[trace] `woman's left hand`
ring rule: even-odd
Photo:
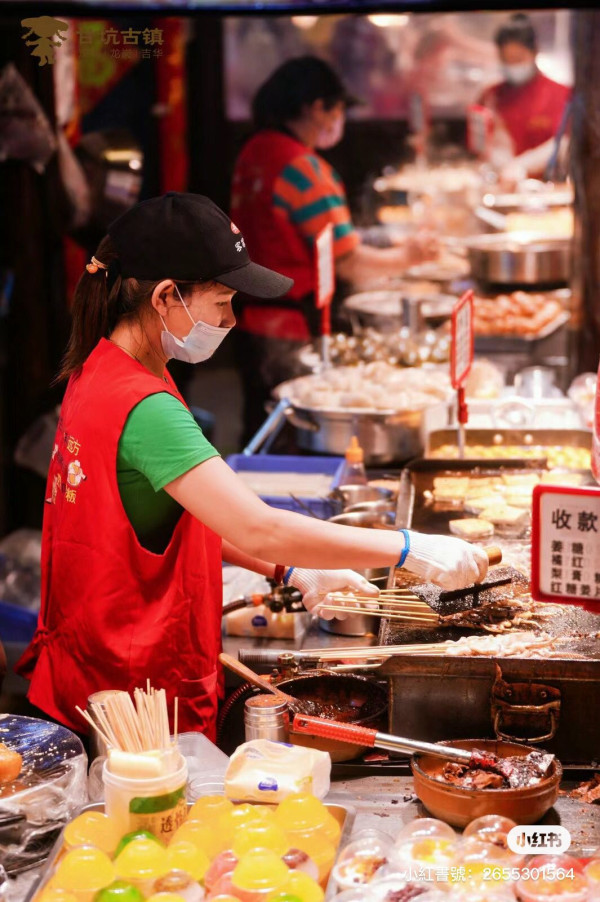
[[[374,598],[378,596],[379,590],[363,577],[351,569],[331,570],[320,570],[291,568],[291,575],[286,580],[288,585],[296,587],[302,593],[304,606],[310,611],[327,620],[335,618],[344,620],[347,615],[337,612],[320,609],[323,604],[330,605],[333,601],[328,597],[332,593],[346,591],[358,595],[367,595]],[[341,604],[336,598],[335,605]]]

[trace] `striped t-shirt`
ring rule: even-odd
[[[273,204],[276,214],[285,216],[300,232],[309,245],[312,245],[317,234],[331,222],[334,227],[334,256],[338,258],[352,251],[358,243],[358,237],[352,224],[343,185],[337,172],[322,158],[313,153],[305,153],[295,159],[285,167],[274,183]]]
[[[319,231],[330,222],[334,228],[334,254],[337,259],[352,251],[359,244],[359,237],[352,224],[343,185],[339,176],[327,162],[311,149],[290,135],[273,130],[258,132],[246,144],[237,160],[233,176],[231,214],[233,220],[243,233],[251,259],[293,279],[295,283],[284,300],[289,303],[312,296],[315,286],[314,240]],[[254,304],[245,307],[240,322],[240,327],[255,334],[283,338],[306,340],[310,334],[302,312],[269,302],[269,306]]]

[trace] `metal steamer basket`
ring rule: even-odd
[[[353,436],[357,436],[359,443],[364,450],[365,464],[374,465],[407,461],[423,452],[427,432],[432,428],[441,428],[448,423],[448,403],[443,401],[419,410],[382,411],[366,408],[324,408],[301,405],[293,400],[296,380],[290,380],[275,387],[274,396],[281,401],[288,398],[287,419],[296,428],[298,446],[304,450],[319,454],[331,454],[343,456]]]

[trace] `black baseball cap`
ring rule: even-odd
[[[250,261],[241,231],[211,199],[198,194],[170,192],[162,196],[146,200],[132,207],[109,225],[108,232],[119,254],[121,276],[147,280],[159,280],[167,278],[184,281],[216,281],[230,288],[258,298],[277,298],[288,292],[294,280]]]

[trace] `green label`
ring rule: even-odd
[[[129,810],[131,814],[153,814],[169,810],[175,808],[184,797],[185,789],[185,785],[170,793],[159,796],[134,798],[130,801]]]

